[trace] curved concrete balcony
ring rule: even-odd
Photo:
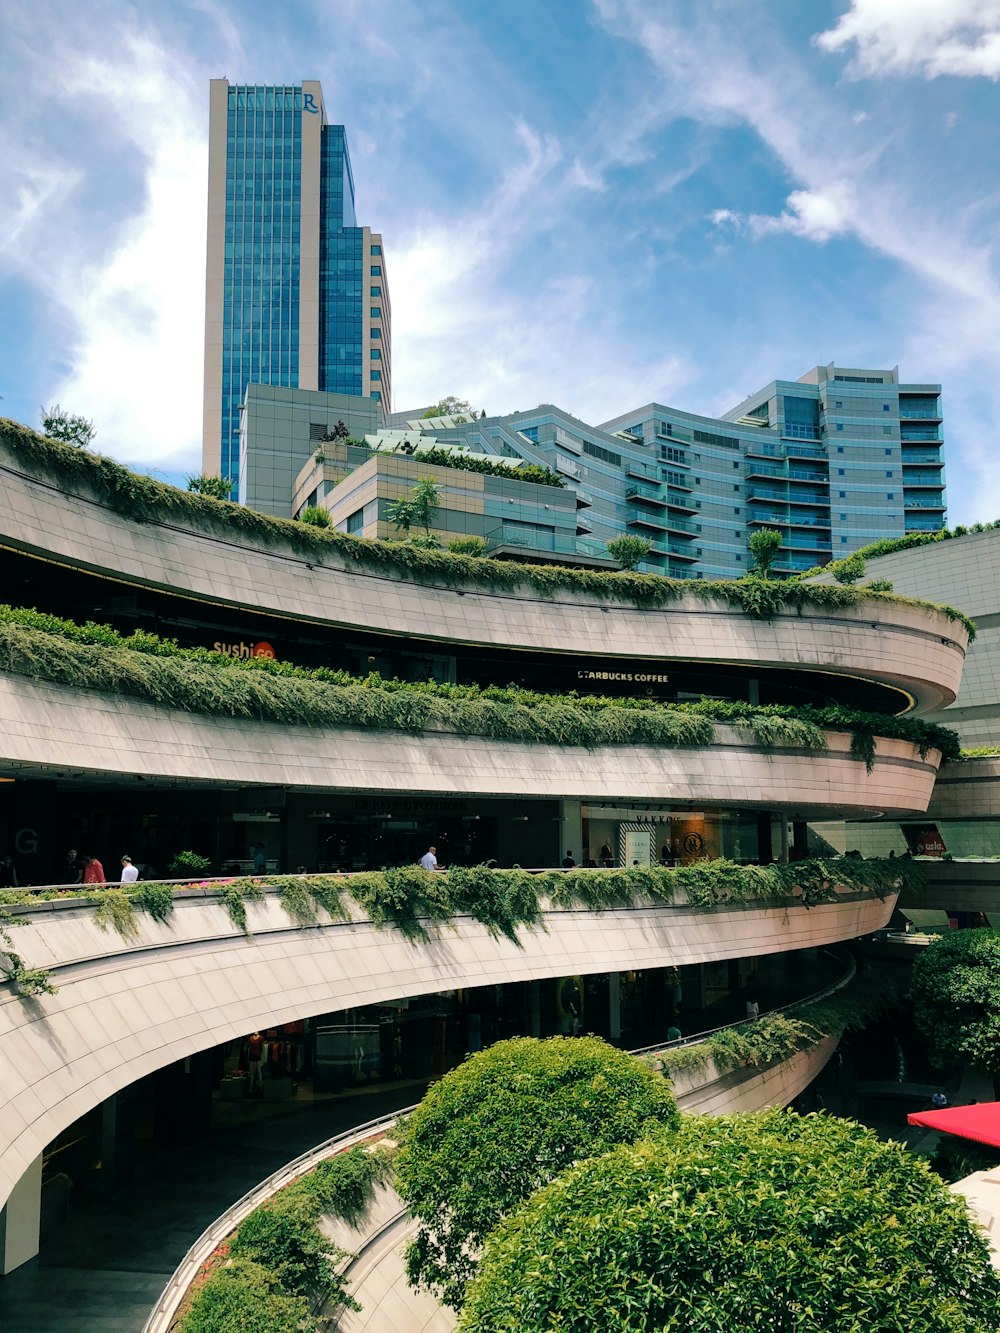
[[[526,585],[516,592],[450,587],[408,580],[396,573],[349,566],[334,548],[304,555],[282,546],[260,547],[219,527],[200,527],[183,516],[170,523],[129,520],[91,496],[68,493],[52,482],[29,475],[9,449],[0,447],[0,542],[7,548],[136,587],[155,589],[254,615],[408,637],[418,632],[422,641],[580,655],[620,661],[706,662],[856,677],[891,687],[886,708],[927,712],[951,703],[956,697],[967,645],[967,630],[934,608],[875,601],[842,609],[804,608],[761,621],[722,603],[707,603],[691,595],[666,608],[652,611],[562,588],[545,597]]]
[[[218,785],[245,784],[329,792],[339,790],[586,799],[641,799],[725,806],[787,809],[806,819],[878,812],[923,813],[931,796],[940,754],[931,750],[924,759],[910,742],[880,739],[872,772],[850,754],[850,736],[828,732],[826,751],[759,747],[748,732],[719,724],[711,746],[670,749],[645,746],[583,748],[430,732],[415,735],[354,729],[326,730],[192,714],[131,699],[0,674],[0,772],[21,777],[70,777],[134,786],[137,779]]]
[[[389,929],[379,930],[357,910],[351,920],[296,928],[274,895],[247,905],[249,937],[240,932],[213,891],[195,890],[181,894],[167,924],[139,914],[136,935],[126,939],[99,927],[91,904],[73,899],[13,909],[20,923],[14,929],[17,950],[29,966],[50,968],[57,993],[27,1000],[0,986],[0,1061],[6,1073],[0,1084],[0,1206],[33,1160],[60,1131],[113,1093],[163,1066],[263,1026],[379,1001],[465,987],[726,959],[820,946],[870,933],[887,923],[895,901],[841,893],[835,901],[810,908],[796,905],[727,907],[708,910],[683,905],[639,906],[600,913],[579,909],[548,909],[539,928],[521,931],[519,942],[495,937],[480,923],[463,916],[416,943]]]

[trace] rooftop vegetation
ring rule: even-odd
[[[938,748],[946,759],[958,757],[958,737],[946,728],[917,719],[856,711],[837,706],[762,706],[715,700],[670,705],[628,698],[544,694],[513,687],[402,682],[373,675],[361,678],[328,667],[310,670],[267,658],[236,659],[203,649],[183,649],[173,641],[140,631],[124,637],[109,627],[91,622],[82,625],[33,610],[0,605],[0,670],[27,677],[138,698],[163,706],[205,714],[311,726],[344,727],[407,732],[440,731],[498,739],[586,746],[637,744],[671,747],[710,745],[719,721],[746,731],[760,747],[825,748],[824,728],[851,733],[853,753],[871,768],[879,735],[915,743],[922,753]]]
[[[649,609],[669,606],[685,598],[724,603],[757,618],[769,618],[784,611],[811,608],[829,609],[883,603],[925,607],[932,604],[860,587],[834,586],[748,577],[721,581],[674,579],[655,574],[522,564],[418,547],[409,543],[378,541],[271,516],[237,504],[185,491],[133,472],[109,458],[46,438],[19,423],[0,417],[0,445],[9,449],[27,473],[51,480],[68,491],[85,490],[104,506],[134,522],[187,523],[268,547],[285,547],[318,562],[329,553],[341,565],[389,574],[423,584],[500,591],[528,588],[545,597],[561,592],[577,593]],[[951,607],[939,607],[951,620],[962,623],[973,636],[975,624],[963,613]]]
[[[861,548],[850,556],[819,566],[815,566],[797,575],[797,579],[809,579],[821,574],[832,574],[835,578],[849,562],[856,559],[867,560],[968,535],[1000,528],[1000,519],[985,523],[978,522],[969,526],[960,525],[931,532],[912,532],[896,538],[882,538]]]

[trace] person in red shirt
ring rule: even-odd
[[[103,866],[97,858],[89,854],[84,855],[83,884],[104,884],[106,879]]]

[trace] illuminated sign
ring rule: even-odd
[[[213,651],[235,658],[261,658],[276,659],[276,652],[272,645],[266,641],[262,641],[255,644],[248,644],[242,641],[238,643],[229,643],[217,641],[212,644]]]
[[[641,683],[650,683],[667,684],[670,676],[664,674],[633,672],[618,672],[583,670],[577,670],[577,679],[589,681]]]

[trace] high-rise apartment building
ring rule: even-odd
[[[240,412],[248,383],[257,383],[371,398],[384,411],[391,406],[391,315],[382,235],[356,223],[354,183],[344,126],[328,124],[320,83],[311,80],[295,86],[230,85],[226,78],[211,81],[206,304],[203,470],[237,480]]]

